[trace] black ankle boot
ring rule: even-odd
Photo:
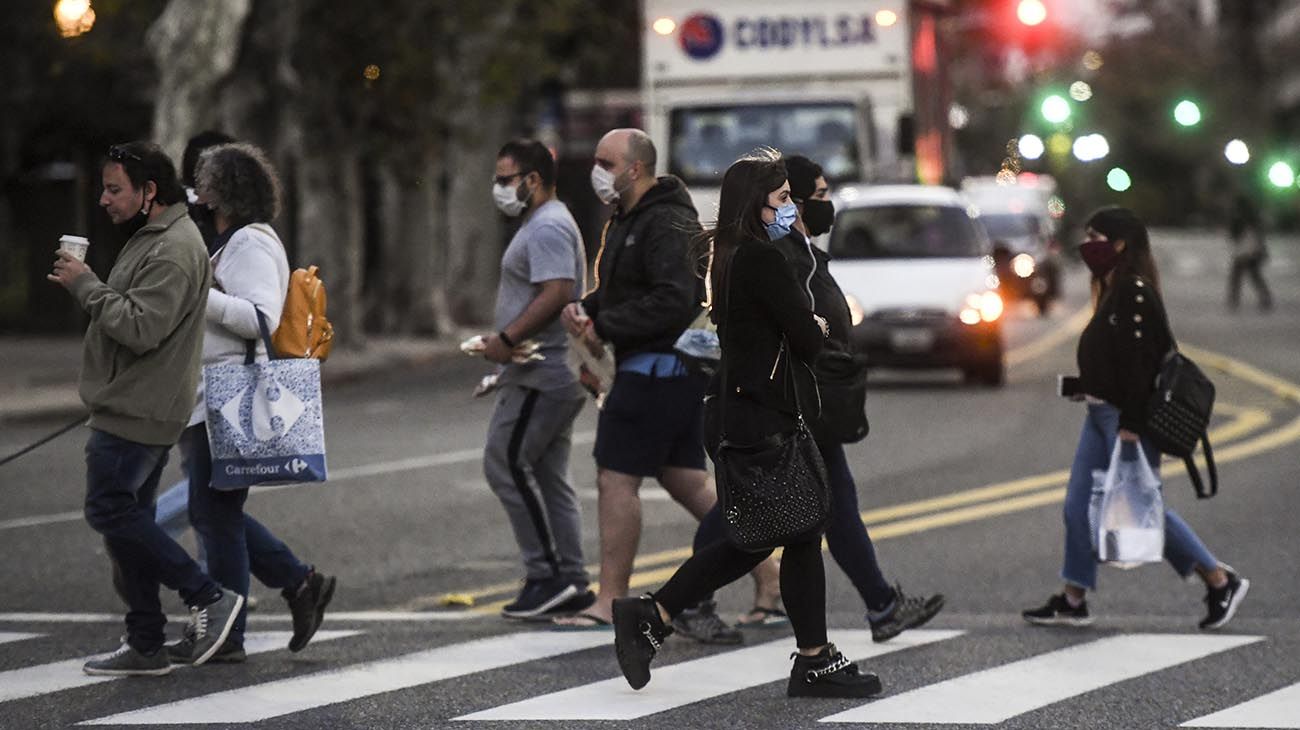
[[[613,603],[613,620],[615,632],[616,653],[621,670],[632,688],[639,690],[650,681],[650,664],[665,638],[673,632],[672,628],[663,623],[654,600],[649,594],[641,597],[615,599]]]
[[[861,672],[858,667],[838,652],[833,644],[828,644],[815,656],[806,656],[796,653],[792,655],[794,661],[787,692],[788,697],[863,698],[879,694],[882,690],[881,682],[875,674]]]

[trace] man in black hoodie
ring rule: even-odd
[[[561,316],[567,329],[596,353],[607,343],[613,347],[617,371],[599,416],[594,454],[598,468],[598,518],[601,540],[601,564],[597,602],[583,614],[556,622],[578,628],[611,621],[613,599],[626,595],[641,530],[641,509],[638,491],[644,478],[655,477],[670,495],[698,520],[714,506],[717,494],[708,485],[701,429],[706,377],[689,370],[673,348],[677,340],[703,310],[704,286],[691,255],[692,240],[701,233],[698,216],[684,183],[674,176],[655,177],[656,151],[650,138],[640,129],[616,129],[606,134],[597,145],[592,176],[593,188],[604,204],[617,203],[616,211],[604,227],[595,266],[595,288],[580,301],[568,305]],[[720,622],[709,602],[687,615],[678,630],[694,638],[714,643],[740,643],[740,635]],[[760,596],[774,599],[779,592],[775,563],[768,561],[755,570]]]

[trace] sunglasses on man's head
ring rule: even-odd
[[[120,145],[115,145],[109,148],[108,153],[109,160],[116,162],[123,162],[129,160],[138,161],[142,161],[142,157],[126,148]]]

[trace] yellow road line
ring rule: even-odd
[[[1075,335],[1083,330],[1092,315],[1091,305],[1087,305],[1075,313],[1058,328],[1047,335],[1023,346],[1009,350],[1004,354],[1004,360],[1007,365],[1017,365],[1042,355],[1070,339]]]
[[[1069,470],[1060,470],[936,497],[865,511],[860,514],[875,540],[914,534],[936,528],[961,524],[1040,507],[1062,501]],[[1300,386],[1226,356],[1183,345],[1182,350],[1201,363],[1263,389],[1283,399],[1300,401]],[[1300,417],[1284,426],[1246,441],[1233,444],[1216,452],[1216,463],[1227,463],[1259,454],[1300,440]],[[1231,415],[1233,420],[1210,431],[1211,440],[1222,442],[1242,437],[1271,423],[1272,415],[1268,410],[1220,402],[1215,405],[1219,411]],[[656,584],[668,579],[691,553],[690,547],[653,553],[639,558],[633,566],[664,566],[633,572],[628,585],[635,588]],[[479,598],[514,589],[518,584],[502,584],[470,593]],[[1166,479],[1186,472],[1181,462],[1170,462],[1161,467]],[[494,614],[508,601],[502,600],[474,608],[473,613]]]

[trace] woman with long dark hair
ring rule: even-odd
[[[715,445],[723,431],[732,442],[751,443],[795,429],[797,407],[816,408],[816,386],[808,365],[820,350],[827,331],[825,321],[813,313],[783,254],[770,243],[788,234],[796,216],[783,161],[774,151],[764,150],[735,162],[723,177],[717,227],[704,235],[713,252],[711,282],[722,352],[720,367],[729,382],[725,412],[705,421],[706,440]],[[865,697],[881,692],[880,680],[844,658],[827,639],[820,532],[785,545],[780,570],[781,590],[798,646],[787,692],[789,696]],[[613,607],[617,656],[624,676],[635,690],[650,682],[649,666],[662,641],[671,633],[670,620],[709,593],[742,577],[772,552],[747,552],[724,540],[697,551],[655,594],[616,600]],[[719,375],[710,390],[717,394]]]
[[[1094,314],[1081,335],[1077,353],[1080,399],[1087,401],[1087,415],[1070,474],[1064,506],[1065,550],[1061,576],[1065,583],[1063,592],[1052,596],[1044,606],[1022,612],[1026,621],[1040,625],[1087,626],[1093,622],[1085,600],[1087,591],[1096,589],[1097,562],[1094,555],[1088,514],[1094,470],[1107,470],[1116,438],[1123,442],[1121,458],[1137,458],[1138,449],[1158,474],[1160,453],[1143,435],[1147,406],[1160,365],[1174,343],[1162,300],[1158,274],[1144,223],[1130,210],[1106,206],[1090,215],[1080,253],[1093,275]],[[1172,510],[1166,508],[1164,556],[1182,578],[1198,575],[1206,585],[1207,616],[1198,624],[1202,630],[1219,629],[1232,618],[1249,588],[1249,582],[1218,561],[1186,522]]]

